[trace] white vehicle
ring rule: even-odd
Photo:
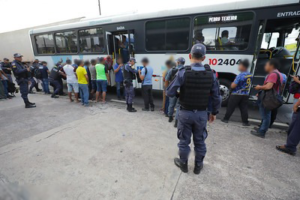
[[[30,34],[34,54],[36,58],[42,61],[47,61],[50,68],[61,59],[80,59],[87,60],[110,55],[114,60],[121,55],[126,62],[130,57],[135,57],[137,61],[137,67],[141,66],[140,60],[144,57],[148,57],[154,70],[153,81],[153,88],[159,90],[163,89],[162,73],[165,68],[164,64],[167,59],[183,57],[188,61],[188,55],[193,44],[201,41],[207,48],[207,54],[205,62],[218,72],[224,105],[228,102],[230,84],[238,73],[237,66],[241,59],[248,59],[252,62],[251,71],[254,77],[253,85],[262,84],[265,76],[263,66],[270,58],[278,58],[282,64],[280,71],[287,75],[289,84],[291,79],[289,75],[297,73],[299,66],[299,40],[295,41],[299,36],[300,11],[299,0],[253,0],[225,4],[164,11],[144,14],[134,13],[120,16],[104,17],[51,27],[31,30]],[[296,47],[293,54],[284,46],[294,43]],[[286,102],[291,102],[287,88],[283,94]],[[111,86],[114,85],[114,75],[111,70]],[[255,91],[251,90],[251,98],[255,99]],[[141,87],[136,81],[135,86]],[[126,38],[122,44],[123,35]]]

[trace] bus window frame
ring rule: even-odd
[[[152,19],[148,19],[144,21],[144,51],[148,53],[182,53],[188,52],[191,47],[191,28],[193,20],[192,21],[192,16],[177,16],[172,18],[172,17],[163,18],[157,19],[159,18]],[[147,40],[146,33],[146,25],[148,22],[159,21],[166,20],[164,21],[177,19],[181,19],[183,18],[188,18],[190,20],[189,27],[190,25],[189,32],[189,38],[188,45],[186,50],[147,50],[146,45]]]
[[[249,43],[247,46],[247,48],[242,50],[229,50],[231,51],[223,50],[207,50],[207,52],[212,53],[221,53],[228,54],[245,52],[249,50],[249,45],[250,43],[251,44],[253,37],[253,32],[257,23],[257,18],[256,13],[253,9],[249,10],[233,12],[223,13],[225,12],[219,13],[215,13],[207,14],[207,13],[199,15],[195,15],[192,22],[191,30],[192,38],[194,37],[194,22],[197,17],[213,16],[218,15],[229,15],[234,14],[249,13],[249,12],[253,13],[253,16],[252,23],[248,23],[251,24],[251,28],[249,38]],[[256,41],[257,36],[256,38],[255,36],[254,41]],[[218,28],[220,27],[216,27],[214,28]]]
[[[97,54],[105,54],[103,53],[107,52],[106,46],[107,44],[105,32],[105,29],[101,26],[102,27],[98,26],[94,26],[92,27],[87,27],[81,28],[77,30],[78,34],[77,32],[78,46],[78,54],[86,54],[90,55]],[[79,43],[80,41],[79,32],[83,30],[93,29],[97,29],[98,28],[102,29],[103,33],[103,51],[97,52],[86,52],[84,53],[80,51],[80,47]]]
[[[56,45],[54,36],[53,32],[46,32],[44,33],[34,34],[30,35],[32,36],[32,45],[34,52],[35,55],[48,56],[55,55],[56,53]],[[51,35],[52,35],[53,39],[54,49],[54,53],[44,54],[42,54],[38,53],[38,51],[36,39],[37,36],[46,35],[46,34]]]
[[[78,33],[78,29],[71,29],[67,30],[63,30],[57,31],[53,33],[55,42],[55,45],[56,55],[75,55],[79,54],[79,42],[78,44],[79,40]],[[77,52],[75,53],[76,52],[72,53],[74,52],[70,53],[57,53],[56,37],[57,32],[58,33],[71,32],[69,31],[74,31],[76,35],[77,47]]]

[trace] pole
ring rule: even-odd
[[[101,15],[101,11],[100,0],[98,0],[99,13],[99,15]]]

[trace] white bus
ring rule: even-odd
[[[288,84],[291,79],[289,75],[298,73],[299,63],[299,44],[300,10],[299,0],[253,0],[225,4],[164,11],[144,14],[135,13],[119,16],[103,17],[67,24],[45,28],[29,30],[33,52],[36,58],[42,61],[47,61],[50,67],[60,60],[77,59],[89,60],[98,57],[104,57],[110,55],[114,60],[121,55],[125,61],[130,57],[135,57],[137,61],[137,67],[141,65],[140,60],[144,57],[148,57],[154,70],[153,81],[153,88],[159,90],[163,89],[162,73],[165,68],[164,64],[167,59],[183,57],[188,61],[188,55],[192,46],[196,42],[202,42],[207,48],[207,58],[205,62],[218,72],[224,106],[228,101],[230,84],[238,73],[237,66],[241,59],[248,59],[252,62],[251,71],[254,77],[253,85],[262,84],[265,76],[263,66],[270,58],[278,58],[282,64],[280,70],[288,76]],[[287,104],[292,101],[286,87],[283,95]],[[126,48],[120,46],[118,41],[122,40],[122,36],[126,36]],[[114,86],[114,74],[110,71],[112,81],[109,85]],[[251,98],[255,100],[255,91],[251,90]],[[139,83],[135,82],[135,87],[140,87]]]

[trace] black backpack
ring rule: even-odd
[[[35,67],[34,70],[34,77],[38,79],[41,79],[42,78],[42,74],[40,70],[38,70],[40,69]]]
[[[262,101],[263,105],[266,109],[271,111],[272,110],[279,108],[283,103],[283,97],[281,96],[281,92],[278,93],[276,89],[273,87],[272,89],[268,90],[263,90],[260,95],[260,97]],[[279,85],[279,92],[281,87],[280,75],[276,72],[275,72],[277,75],[277,82]]]

